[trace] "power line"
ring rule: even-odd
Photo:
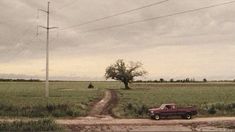
[[[16,53],[16,57],[17,56],[23,52],[26,48],[26,46],[30,46],[35,39],[37,39],[39,34],[38,31],[39,16],[39,10],[37,10],[37,15],[35,19],[34,18],[34,23],[38,24],[37,25],[36,31],[37,33],[31,37],[33,38],[27,41],[29,42],[22,42],[23,38],[27,35],[28,35],[28,33],[32,30],[33,30],[33,28],[31,29],[30,25],[24,32],[23,32],[21,37],[20,38],[22,39],[17,42],[20,43],[24,43],[24,46],[21,46],[18,53]]]
[[[146,8],[161,4],[166,2],[170,0],[165,0],[163,1],[157,2],[147,5],[142,6],[137,8],[125,11],[111,15],[100,18],[95,19],[90,21],[87,21],[87,22],[76,25],[75,25],[61,29],[62,30],[70,29],[71,28],[78,27],[89,24],[103,20],[118,16],[132,12]]]
[[[29,42],[24,43],[24,45],[25,47],[22,46],[19,51],[19,49],[18,48],[19,52],[17,54],[18,57],[20,53],[21,54],[27,47],[25,46],[29,46],[32,45],[33,41],[37,39],[37,35],[34,35],[33,38],[28,41]]]
[[[23,38],[27,35],[28,35],[28,33],[32,30],[33,30],[33,28],[31,29],[30,25],[24,32],[23,32],[21,37],[20,38],[22,39],[18,40],[18,43],[24,43],[26,47],[27,46],[30,46],[34,40],[38,38],[39,33],[38,32],[38,26],[39,14],[39,10],[37,10],[37,15],[35,20],[34,21],[36,24],[37,22],[37,27],[36,31],[37,29],[37,34],[32,37],[32,39],[31,39],[27,42],[22,42]],[[22,46],[19,50],[18,48],[19,52],[16,54],[19,54],[25,50],[26,49]]]
[[[235,3],[235,0],[233,1],[228,2],[217,4],[216,4],[208,6],[195,9],[188,10],[175,13],[161,16],[155,17],[150,18],[136,21],[129,22],[127,23],[114,25],[106,27],[98,28],[90,30],[84,31],[86,32],[90,32],[99,31],[103,30],[116,28],[125,26],[134,24],[138,23],[142,23],[148,21],[153,21],[159,19],[165,18],[178,15],[183,14],[194,12],[201,10],[203,10],[216,7],[230,4]]]
[[[25,43],[26,42],[23,42],[25,37],[32,31],[33,31],[33,28],[31,26],[27,26],[25,30],[21,32],[21,34],[17,36],[20,36],[15,39],[11,41],[9,40],[8,42],[12,43],[16,43],[18,45],[23,44],[25,44],[19,47],[17,47],[17,51],[14,56],[18,56],[25,50],[25,46],[27,46],[31,45],[33,41],[34,41],[37,36],[36,35],[32,37],[34,38],[31,39],[26,41],[29,41]],[[10,48],[12,49],[7,49],[8,52],[11,52],[15,50],[15,48]],[[38,14],[35,19],[34,18],[33,23],[36,23],[38,16]],[[31,34],[33,34],[32,32]]]
[[[29,35],[27,34],[33,30],[34,29],[30,26],[26,26],[28,27],[23,31],[20,33],[22,34],[18,35],[20,36],[15,39],[11,41],[10,39],[8,42],[13,43],[21,43],[19,42],[23,41],[23,39],[27,36],[25,35]],[[37,20],[37,15],[36,17],[33,21],[34,24]]]
[[[66,4],[65,5],[58,8],[59,9],[61,10],[79,1],[77,0],[73,0],[73,1]]]
[[[15,47],[7,50],[9,51],[7,52],[11,52],[12,54],[12,51],[16,51],[18,52],[15,52],[13,56],[15,57],[12,57],[8,58],[7,62],[13,61],[11,60],[16,57],[21,57],[22,53],[28,48],[28,46],[32,45],[33,41],[36,40],[37,36],[35,35],[29,40],[27,41],[29,42],[24,43],[26,42],[23,42],[21,43],[25,45],[20,45],[20,47]],[[20,42],[19,44],[21,44]],[[15,49],[17,48],[17,50]]]

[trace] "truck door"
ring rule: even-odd
[[[174,110],[171,105],[166,105],[163,113],[164,116],[169,116],[174,115],[175,111],[174,113]]]
[[[171,115],[176,116],[178,114],[178,110],[175,105],[172,105],[171,108]]]

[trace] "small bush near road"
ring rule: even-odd
[[[147,115],[148,113],[148,107],[144,105],[141,105],[129,103],[128,104],[124,106],[124,112],[127,114],[124,116],[131,117],[145,117],[149,115]]]
[[[214,114],[223,115],[227,114],[234,115],[235,113],[235,102],[233,103],[227,103],[229,104],[221,103],[215,103],[206,105],[203,107],[207,110],[208,114]]]
[[[216,114],[216,110],[214,106],[212,106],[207,110],[209,114]]]

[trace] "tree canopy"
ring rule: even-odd
[[[126,89],[129,89],[129,85],[128,84],[133,81],[135,77],[137,77],[145,75],[147,72],[142,68],[143,64],[140,62],[129,62],[129,64],[126,64],[123,59],[118,59],[114,64],[107,67],[105,75],[106,79],[111,79],[118,80],[124,83]]]

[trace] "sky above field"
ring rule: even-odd
[[[235,79],[235,3],[233,3],[213,8],[168,17],[124,26],[110,29],[88,32],[94,29],[106,27],[167,15],[226,2],[233,0],[170,0],[161,4],[138,10],[100,21],[77,27],[73,26],[96,19],[101,18],[161,1],[164,0],[59,0],[51,0],[51,26],[60,27],[51,31],[50,38],[50,78],[55,79],[80,80],[104,80],[104,76],[105,68],[119,59],[123,59],[127,61],[139,61],[143,63],[145,68],[149,73],[143,79],[176,78],[180,79],[188,77],[199,79],[205,78],[212,79]],[[38,16],[38,9],[46,9],[47,4],[47,0],[0,0],[0,77],[11,78],[34,78],[36,77],[43,78],[45,73],[45,47],[46,33],[44,29],[39,29],[37,34],[37,25],[46,25],[46,15],[40,11]]]

